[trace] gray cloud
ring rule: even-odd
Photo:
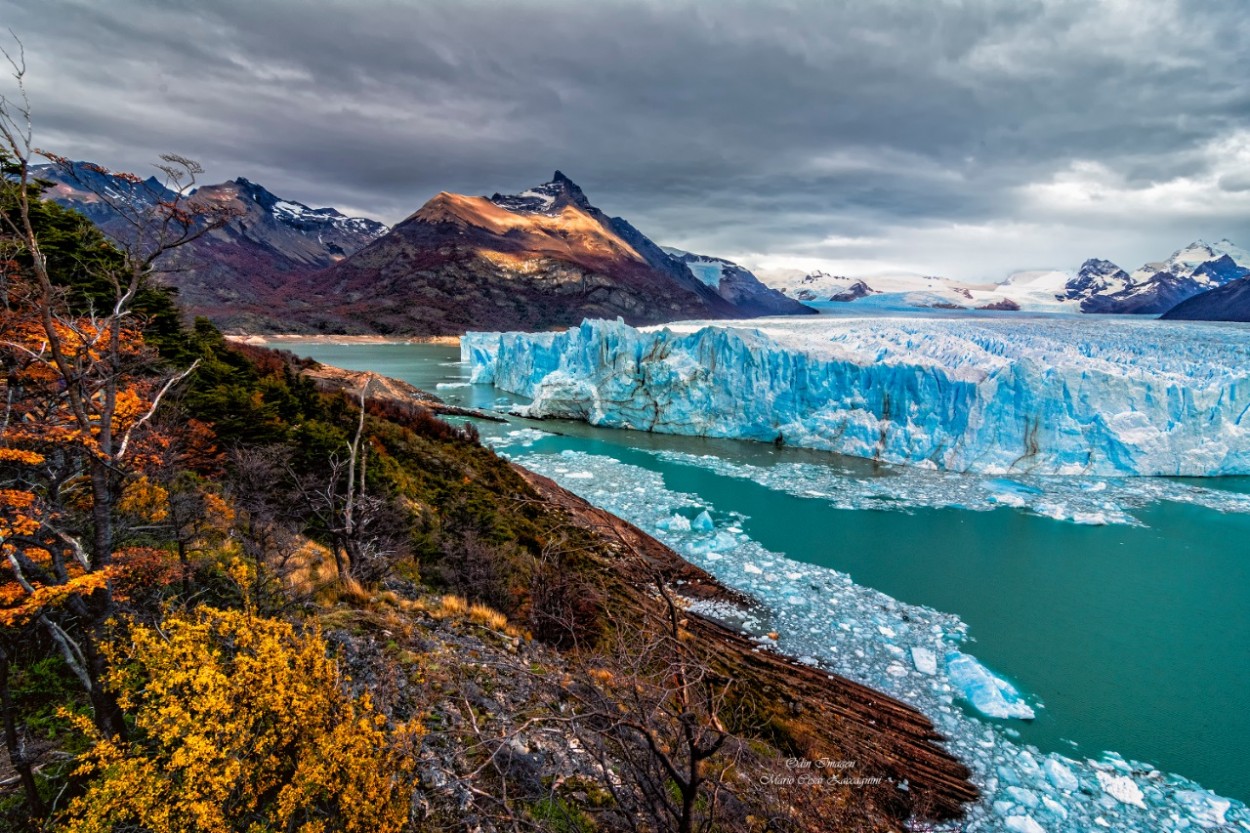
[[[1250,238],[1250,87],[1244,83],[1250,28],[1240,0],[901,0],[892,3],[558,0],[375,2],[195,2],[44,0],[37,4],[0,0],[0,14],[26,44],[40,142],[58,152],[143,172],[158,153],[173,150],[199,158],[214,180],[244,175],[288,197],[397,221],[441,189],[478,193],[523,189],[562,168],[607,212],[621,214],[658,240],[769,265],[797,260],[864,269],[903,268],[968,277],[1000,276],[1013,268],[1070,265],[1095,254],[1137,265],[1197,236]]]

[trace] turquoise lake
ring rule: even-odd
[[[1106,749],[1192,779],[1220,794],[1250,802],[1250,695],[1250,514],[1225,513],[1186,503],[1159,501],[1131,511],[1144,526],[1073,524],[1009,508],[988,511],[900,506],[899,511],[849,510],[695,466],[657,459],[654,450],[679,451],[762,468],[796,462],[822,466],[849,465],[830,454],[726,440],[704,440],[595,428],[577,423],[510,419],[509,427],[482,424],[483,435],[530,426],[553,434],[537,440],[524,453],[577,451],[606,456],[660,473],[668,489],[698,494],[720,509],[745,514],[744,531],[766,548],[798,560],[833,568],[897,599],[958,615],[970,628],[969,651],[1042,705],[1034,722],[1005,721],[1025,743],[1075,756],[1094,756]],[[346,345],[302,343],[281,346],[324,363],[396,377],[433,392],[452,403],[487,408],[511,399],[490,386],[468,386],[456,346],[397,344]],[[1250,494],[1250,477],[1201,481],[1208,488]]]

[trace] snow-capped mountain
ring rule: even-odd
[[[664,322],[709,315],[736,317],[783,314],[809,314],[813,311],[759,284],[752,274],[727,261],[718,264],[716,280],[711,281],[712,258],[669,254],[621,217],[610,217],[592,204],[572,180],[558,170],[550,181],[516,194],[495,194],[489,197],[441,192],[375,243],[328,269],[299,282],[291,311],[296,320],[315,329],[455,335],[469,329],[543,329],[580,322],[584,318],[620,318],[639,323]]]
[[[1014,274],[1002,283],[967,283],[939,276],[904,273],[889,273],[858,277],[848,277],[818,270],[796,276],[774,277],[769,282],[791,297],[804,302],[842,302],[882,310],[917,308],[1015,310],[1023,308],[1033,310],[1060,308],[1053,292],[1071,277],[1065,273],[1034,272]],[[1049,291],[1040,291],[1039,276],[1049,278],[1056,273],[1062,275],[1058,281],[1048,280],[1044,282]]]
[[[818,269],[806,273],[790,270],[770,273],[764,279],[766,283],[791,297],[804,302],[820,302],[836,300],[850,300],[847,295],[857,295],[860,299],[873,295],[888,295],[893,299],[906,295],[915,295],[916,306],[926,306],[925,300],[937,302],[955,300],[954,296],[948,296],[944,293],[955,292],[968,288],[963,284],[938,276],[903,273],[890,273],[859,277],[837,275]],[[933,294],[932,298],[921,298],[926,294]]]
[[[347,216],[333,208],[312,208],[300,202],[280,198],[262,186],[242,177],[232,181],[198,187],[187,196],[193,201],[219,208],[229,208],[234,217],[226,228],[233,233],[279,249],[295,259],[323,266],[372,242],[387,231],[387,226],[369,218]],[[33,170],[38,178],[53,183],[44,193],[49,199],[82,212],[117,239],[123,235],[125,224],[111,206],[121,200],[132,210],[143,210],[174,198],[175,194],[154,177],[137,184],[90,163],[76,162],[68,170],[52,165],[39,166]],[[292,242],[299,238],[309,244]]]
[[[1181,302],[1164,314],[1161,318],[1177,320],[1201,320],[1250,322],[1250,268],[1250,253],[1223,239],[1213,247],[1222,257],[1200,263],[1194,273],[1202,272],[1204,277],[1225,277],[1241,270],[1242,276],[1223,281],[1217,286],[1205,289],[1199,293]],[[1229,260],[1234,268],[1228,267]]]
[[[1016,272],[1001,282],[980,284],[912,274],[893,274],[850,277],[833,275],[823,271],[766,273],[765,282],[802,302],[848,301],[860,306],[888,309],[932,307],[954,309],[1024,310],[1034,312],[1066,312],[1160,314],[1191,297],[1250,275],[1250,253],[1226,239],[1212,245],[1200,240],[1179,250],[1163,261],[1148,263],[1131,273],[1109,260],[1090,258],[1075,271],[1049,270]]]
[[[1147,263],[1130,274],[1109,261],[1089,260],[1065,287],[1062,300],[1078,302],[1082,312],[1100,313],[1151,314],[1165,313],[1181,302],[1207,290],[1224,285],[1250,274],[1250,255],[1227,240],[1212,245],[1200,240],[1175,252],[1164,261]]]
[[[697,254],[670,247],[661,247],[665,253],[685,266],[697,278],[706,285],[714,289],[724,298],[735,305],[756,308],[766,314],[793,314],[795,305],[793,301],[777,291],[766,286],[750,271],[736,263],[722,258]]]
[[[1132,279],[1129,274],[1111,261],[1092,258],[1083,263],[1079,269],[1076,276],[1065,282],[1062,295],[1064,300],[1078,300],[1098,295],[1106,295],[1121,292],[1131,283]]]
[[[231,199],[254,203],[277,223],[319,243],[334,260],[356,251],[385,234],[388,228],[385,224],[369,218],[348,216],[331,207],[313,208],[296,201],[279,198],[263,187],[244,178],[238,178],[232,182],[200,189],[195,194],[202,196],[217,189]]]
[[[205,315],[223,326],[251,328],[281,317],[282,293],[272,294],[293,277],[322,269],[365,247],[387,232],[387,226],[372,219],[347,216],[333,208],[312,208],[297,201],[280,198],[256,183],[240,177],[232,181],[199,187],[190,196],[194,202],[226,210],[232,217],[225,225],[166,255],[157,265],[165,280],[179,290],[182,305],[190,315]],[[125,245],[134,229],[114,208],[117,203],[124,203],[128,212],[142,212],[176,196],[155,178],[136,183],[89,163],[75,162],[69,169],[45,165],[34,170],[38,178],[49,183],[44,196],[85,214],[113,239]]]

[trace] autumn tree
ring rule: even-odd
[[[410,533],[406,510],[388,496],[369,492],[367,478],[370,450],[366,435],[366,424],[372,375],[368,375],[355,396],[355,432],[331,450],[317,471],[300,472],[288,467],[288,475],[316,532],[326,539],[334,558],[339,580],[347,584],[376,581],[384,577],[393,561],[407,553]]]
[[[193,613],[173,614],[157,627],[136,625],[125,642],[109,649],[112,670],[104,680],[136,723],[132,739],[125,741],[100,733],[91,723],[83,723],[94,742],[78,773],[95,776],[84,795],[73,802],[60,829],[70,833],[139,829],[156,833],[227,833],[275,829],[300,833],[388,833],[402,829],[408,819],[418,727],[407,724],[388,729],[386,719],[375,711],[368,695],[351,697],[317,630],[300,633],[292,624],[259,616],[252,611],[228,611],[199,606]]]
[[[116,611],[115,584],[132,568],[150,569],[152,549],[133,551],[118,533],[119,506],[169,440],[153,427],[153,418],[169,392],[195,369],[195,363],[173,370],[145,340],[153,310],[167,320],[173,304],[151,284],[153,267],[162,254],[195,239],[225,221],[187,198],[200,167],[178,156],[165,156],[161,168],[169,187],[164,199],[148,206],[119,200],[115,209],[134,220],[135,240],[120,249],[101,236],[86,219],[45,203],[35,169],[30,107],[24,89],[25,63],[19,42],[15,55],[0,50],[9,62],[17,92],[16,98],[0,97],[0,291],[0,559],[0,672],[7,672],[14,646],[42,637],[54,646],[89,696],[96,728],[104,737],[124,736],[127,727],[115,697],[102,683],[108,664],[101,649],[109,619]],[[30,765],[17,730],[5,732],[7,749],[19,770]],[[18,724],[6,689],[8,673],[0,673],[0,695],[6,726]],[[40,801],[23,772],[29,805],[36,811]],[[139,182],[132,174],[114,174],[120,182]],[[67,165],[67,159],[44,153],[54,164]]]

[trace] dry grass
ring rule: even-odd
[[[468,611],[468,620],[497,631],[507,630],[508,620],[504,614],[486,605],[480,604],[473,604]]]
[[[437,606],[429,611],[436,618],[440,619],[454,617],[463,617],[468,613],[469,605],[465,598],[455,595],[443,595],[439,601]]]
[[[289,589],[298,597],[309,597],[317,594],[319,590],[336,583],[338,577],[337,568],[332,555],[326,547],[312,540],[306,540],[292,556],[285,566],[285,580]]]

